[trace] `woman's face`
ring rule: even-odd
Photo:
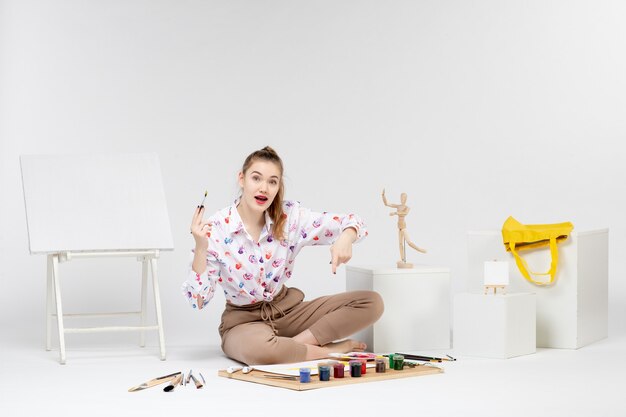
[[[242,172],[239,173],[239,185],[242,189],[242,202],[250,209],[256,211],[263,212],[270,207],[279,190],[281,181],[281,175],[279,167],[276,163],[264,160],[256,160],[250,166],[245,174]]]

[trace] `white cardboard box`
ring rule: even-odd
[[[416,266],[411,269],[401,269],[394,267],[366,267],[346,266],[346,290],[374,290],[382,296],[385,306],[384,314],[374,325],[352,336],[367,343],[369,352],[391,352],[442,349],[450,349],[450,268],[423,266]]]
[[[551,286],[538,286],[526,281],[519,271],[512,255],[505,251],[500,231],[468,232],[468,291],[477,292],[482,290],[484,260],[507,260],[510,266],[510,284],[507,288],[507,292],[531,292],[537,294],[537,347],[562,348],[576,349],[607,337],[608,333],[608,228],[588,231],[575,231],[562,243],[558,244],[559,259],[555,284]],[[550,251],[546,249],[519,252],[529,265],[530,271],[547,272],[550,264]]]
[[[461,355],[503,359],[535,353],[536,349],[536,336],[535,295],[530,293],[524,293],[488,295],[477,293],[460,293],[455,296],[454,301],[453,326],[453,343],[455,355]]]

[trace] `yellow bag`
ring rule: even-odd
[[[503,241],[506,251],[510,251],[514,255],[518,268],[524,277],[529,281],[537,285],[543,286],[553,284],[555,278],[558,261],[558,255],[557,242],[561,242],[566,239],[573,229],[574,225],[570,222],[551,224],[523,225],[511,216],[505,222],[502,229]],[[534,280],[529,273],[527,264],[516,251],[535,248],[547,247],[549,245],[552,259],[550,269],[547,273],[537,273],[530,271],[531,274],[538,275],[550,275],[550,282],[539,282]]]

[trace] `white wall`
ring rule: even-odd
[[[369,224],[371,237],[356,248],[353,263],[394,263],[397,257],[395,221],[379,199],[384,186],[392,202],[407,191],[412,212],[407,219],[410,236],[430,253],[409,253],[413,262],[452,267],[454,292],[466,285],[466,230],[499,229],[509,213],[528,223],[572,221],[579,230],[610,226],[610,334],[624,333],[626,285],[621,272],[626,229],[623,154],[618,149],[626,134],[626,4],[622,1],[453,1],[93,1],[0,1],[0,74],[1,248],[0,335],[3,340],[43,344],[45,258],[29,255],[18,158],[20,154],[44,153],[156,151],[160,155],[176,250],[161,257],[161,287],[168,344],[219,343],[216,329],[224,302],[220,294],[202,314],[188,308],[179,293],[191,245],[188,222],[205,189],[209,190],[208,210],[225,207],[236,194],[235,175],[246,154],[269,143],[279,151],[286,163],[287,195],[315,209],[359,212]],[[65,310],[134,309],[138,304],[138,267],[131,261],[108,264],[77,262],[62,264]],[[291,284],[301,288],[311,297],[345,289],[345,271],[331,276],[326,247],[302,252]],[[112,335],[72,336],[68,346],[118,339]]]

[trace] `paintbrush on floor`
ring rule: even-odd
[[[203,387],[203,383],[198,380],[194,375],[190,373],[190,376],[194,383],[197,389],[201,389]]]
[[[183,376],[184,375],[180,374],[172,380],[170,384],[165,387],[164,387],[163,391],[168,392],[170,392],[174,390],[176,386],[178,386],[181,382],[183,378]]]

